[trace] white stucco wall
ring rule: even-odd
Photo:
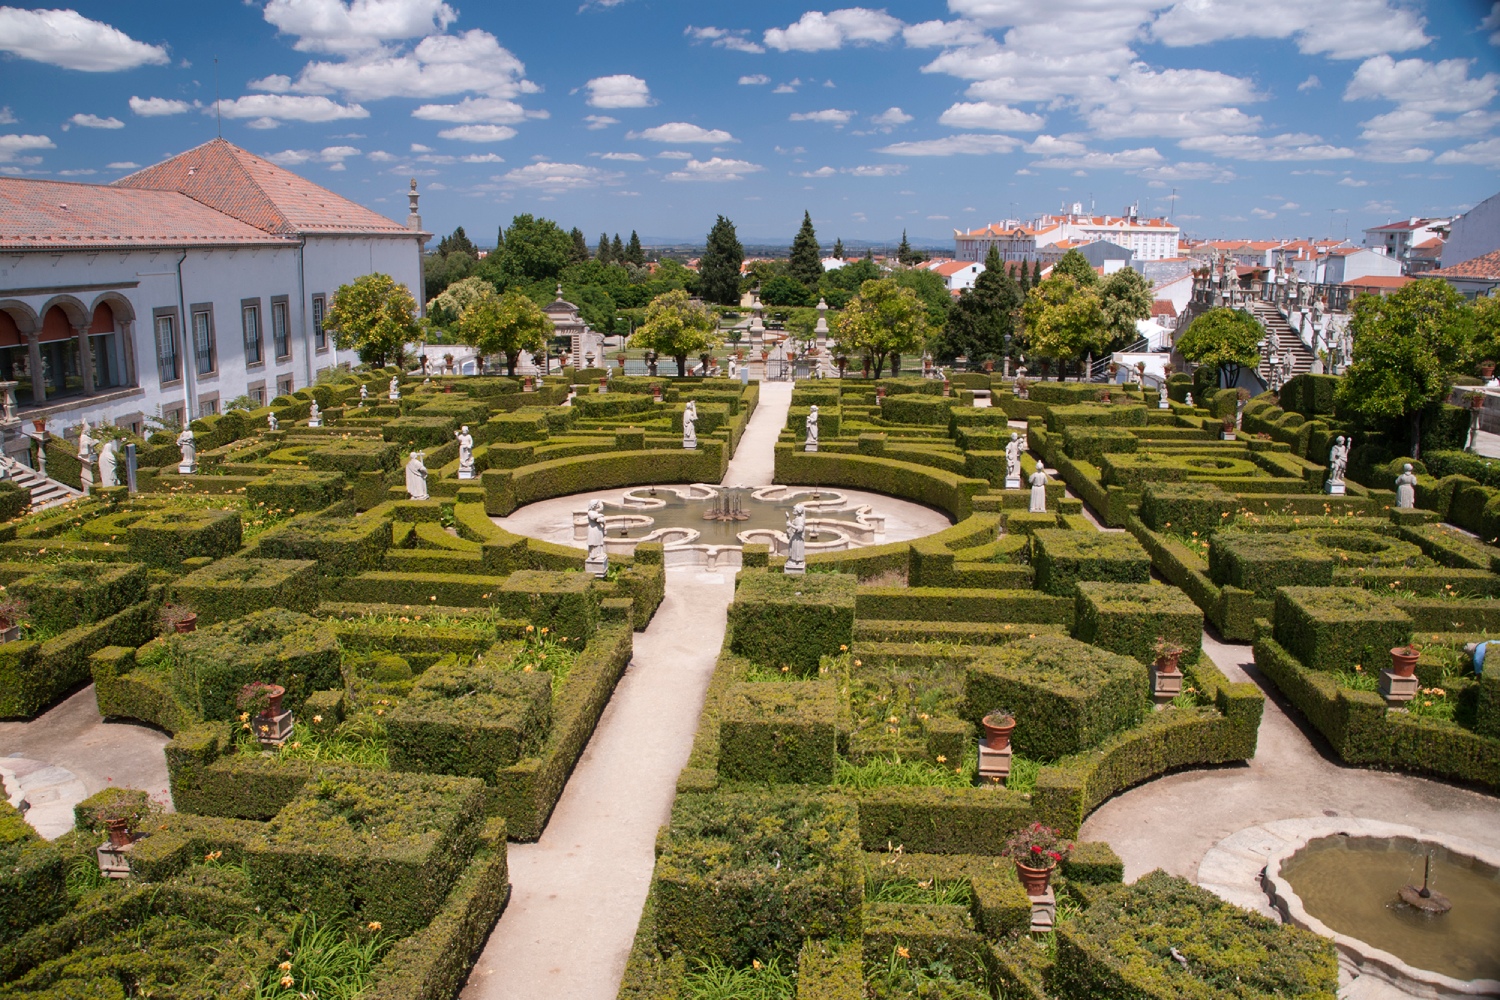
[[[1467,261],[1500,248],[1500,194],[1495,194],[1452,222],[1449,238],[1443,248],[1441,266],[1448,267]]]

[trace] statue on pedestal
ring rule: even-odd
[[[106,488],[119,486],[118,465],[120,446],[119,441],[113,438],[104,442],[100,449],[98,456],[99,478],[100,486]]]
[[[1036,470],[1028,480],[1030,487],[1030,495],[1029,512],[1036,513],[1046,513],[1046,486],[1050,479],[1042,462],[1038,461]]]
[[[275,413],[274,413],[269,413],[267,418],[270,431],[279,431],[279,420]]]
[[[78,457],[81,463],[80,476],[80,484],[84,494],[89,495],[95,480],[93,465],[94,458],[93,447],[97,440],[90,435],[88,422],[84,420],[81,425],[78,446]]]
[[[176,441],[181,453],[181,461],[178,468],[180,474],[187,475],[196,473],[197,468],[196,457],[196,446],[194,434],[190,427],[185,427],[178,436]]]
[[[458,479],[474,479],[475,471],[473,449],[473,438],[469,431],[469,427],[465,424],[455,435],[459,448],[459,462]]]
[[[805,573],[806,566],[805,555],[806,513],[804,505],[798,503],[787,516],[786,527],[786,534],[788,542],[788,555],[784,570],[788,574],[798,574]]]
[[[314,428],[322,426],[321,411],[317,401],[313,400],[310,405],[308,426]]]
[[[360,390],[360,401],[359,406],[363,408],[368,398],[369,393],[367,385],[361,383]]]
[[[1401,509],[1415,509],[1415,489],[1417,478],[1410,463],[1404,463],[1402,473],[1395,479],[1396,491],[1396,508]]]
[[[1338,435],[1330,450],[1329,461],[1329,473],[1324,491],[1331,495],[1343,495],[1345,491],[1344,475],[1347,463],[1349,447],[1344,436]]]
[[[423,461],[424,453],[419,451],[413,451],[405,468],[405,482],[409,498],[413,500],[429,500],[428,487],[428,472]]]
[[[401,396],[399,378],[394,375],[390,380],[388,397],[391,402],[395,402],[400,400]]]
[[[691,400],[685,406],[683,414],[683,448],[687,450],[695,450],[697,442],[696,427],[697,414],[695,401]]]
[[[817,404],[813,404],[805,421],[806,433],[806,443],[805,452],[817,452],[819,441],[819,413]]]
[[[1159,384],[1158,395],[1158,409],[1169,409],[1170,407],[1168,396],[1168,389],[1165,381]]]
[[[1021,485],[1021,458],[1022,444],[1017,433],[1012,431],[1005,449],[1006,462],[1005,489],[1019,489]]]
[[[605,545],[605,525],[603,500],[596,499],[587,504],[587,554],[585,566],[586,571],[597,577],[603,578],[607,571],[607,555]]]

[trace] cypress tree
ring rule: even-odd
[[[610,249],[611,261],[622,264],[628,261],[624,245],[619,234],[615,233]]]
[[[811,289],[817,288],[823,273],[820,250],[814,228],[809,213],[805,210],[803,223],[792,243],[788,271],[789,276],[796,280],[806,288]]]
[[[1042,269],[1039,258],[1033,261],[1031,279],[1030,283],[1033,287],[1040,283],[1042,275],[1041,276]]]
[[[496,252],[497,254],[504,250],[505,245],[504,230],[503,223],[498,229],[497,233]]]
[[[833,257],[841,260],[845,258],[845,249],[843,244],[841,238],[837,238],[831,254]]]
[[[632,264],[643,267],[646,263],[646,256],[636,231],[633,229],[626,251],[626,259]]]
[[[743,262],[743,248],[737,237],[734,224],[720,214],[707,237],[706,249],[699,265],[699,291],[705,300],[717,304],[734,305],[739,302],[740,269]]]
[[[913,261],[913,253],[909,243],[906,230],[904,228],[902,237],[899,245],[897,249],[897,259],[900,264],[905,265],[910,265]]]
[[[864,259],[868,261],[874,261],[873,247],[867,247]]]
[[[574,226],[570,234],[572,242],[571,262],[576,263],[587,261],[591,256],[582,230]]]
[[[595,259],[604,264],[608,264],[612,262],[611,251],[607,233],[601,233],[598,243],[595,255]]]

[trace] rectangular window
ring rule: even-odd
[[[219,411],[219,396],[216,394],[200,397],[199,408],[199,413],[200,417],[204,417],[217,415]]]
[[[285,296],[272,298],[273,343],[276,359],[284,359],[290,357],[291,353],[289,331],[288,303]]]
[[[259,300],[252,300],[242,304],[242,325],[244,344],[246,366],[261,364],[263,359]]]
[[[196,372],[200,377],[215,374],[216,365],[214,331],[211,307],[206,305],[202,307],[194,307],[192,314],[192,330]]]
[[[264,382],[256,382],[248,386],[247,390],[247,394],[256,408],[266,405],[266,387]]]
[[[289,396],[294,390],[294,380],[292,376],[286,376],[277,380],[277,392],[278,396]]]
[[[325,297],[321,295],[315,295],[312,299],[312,314],[314,333],[315,349],[319,351],[327,350],[326,332],[324,327]]]
[[[163,384],[175,381],[182,377],[175,311],[159,312],[155,315],[156,352],[158,365],[159,379]]]

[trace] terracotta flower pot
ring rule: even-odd
[[[1013,716],[996,714],[992,713],[981,720],[987,742],[991,749],[1002,750],[1008,746],[1012,735],[1016,727],[1016,722]]]
[[[1180,654],[1165,654],[1156,658],[1154,665],[1158,673],[1173,674],[1179,672]]]
[[[132,838],[129,827],[129,818],[112,818],[105,821],[105,825],[111,845],[117,849],[125,847],[132,843]]]
[[[1493,376],[1496,365],[1494,361],[1485,361],[1480,363],[1479,368],[1481,377],[1487,379]]]
[[[1400,677],[1409,677],[1413,675],[1419,656],[1418,652],[1412,651],[1411,647],[1398,647],[1390,649],[1392,673]]]
[[[1055,865],[1050,864],[1045,867],[1031,867],[1017,860],[1015,864],[1018,876],[1028,896],[1040,896],[1046,893]]]
[[[174,627],[176,633],[183,634],[195,632],[198,615],[195,613],[173,623]]]

